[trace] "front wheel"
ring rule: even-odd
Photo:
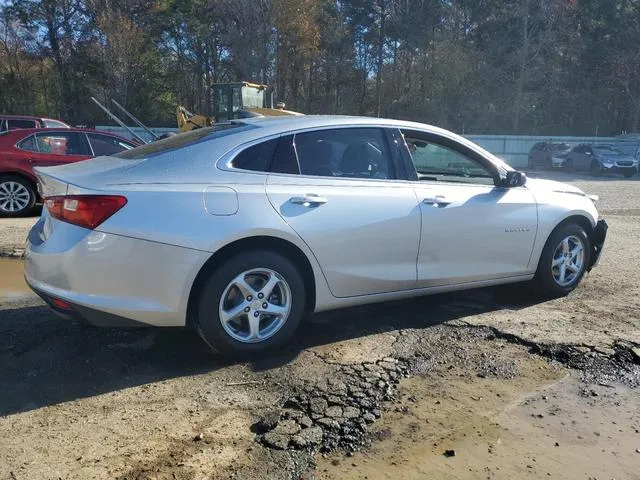
[[[557,228],[549,237],[542,252],[534,280],[538,288],[546,295],[552,297],[557,297],[566,295],[575,289],[584,275],[589,264],[591,248],[588,237],[584,229],[576,224],[565,224]]]
[[[0,175],[0,217],[15,217],[25,215],[32,211],[36,202],[36,192],[31,182],[19,176],[13,175]]]
[[[212,273],[200,293],[197,315],[196,326],[199,334],[211,348],[223,354],[234,356],[249,355],[281,344],[291,337],[301,320],[305,310],[306,293],[303,278],[294,264],[285,257],[275,252],[264,250],[254,250],[234,256]]]

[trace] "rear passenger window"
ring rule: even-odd
[[[235,168],[254,171],[266,172],[273,157],[278,143],[278,139],[275,139],[257,144],[246,149],[236,156],[232,163],[233,167]]]
[[[38,149],[36,143],[35,136],[32,135],[17,144],[18,148],[28,151],[38,152]]]
[[[40,133],[36,135],[36,139],[38,146],[39,153],[46,153],[60,155],[74,155],[91,156],[89,146],[84,135],[74,132],[52,132],[48,133]]]
[[[34,128],[38,127],[35,120],[21,119],[8,119],[7,122],[8,126],[8,130],[19,129],[23,129]]]
[[[288,136],[281,137],[275,152],[271,165],[270,172],[274,173],[293,174],[299,174],[300,171],[294,145],[294,138],[292,134]]]
[[[295,146],[302,175],[365,179],[395,179],[395,175],[383,131],[377,128],[341,128],[309,132],[295,135]]]
[[[93,152],[94,156],[107,156],[119,153],[125,150],[129,150],[134,147],[127,144],[116,137],[112,137],[105,135],[95,134],[87,133]]]

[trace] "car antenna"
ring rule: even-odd
[[[97,104],[108,116],[122,127],[126,129],[134,138],[140,141],[144,144],[150,143],[138,135],[115,115],[99,102],[96,98],[92,96],[91,98],[93,102]]]
[[[146,126],[137,118],[127,110],[115,100],[111,99],[112,102],[126,115],[132,120],[140,127],[150,134],[154,140],[157,140],[161,137],[155,133],[149,128]]]

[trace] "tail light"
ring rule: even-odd
[[[66,195],[64,196],[53,196],[45,198],[45,205],[52,217],[63,221],[89,229],[94,229],[118,211],[127,203],[127,199],[122,196],[110,195]]]

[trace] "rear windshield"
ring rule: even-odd
[[[139,159],[148,158],[200,142],[241,132],[258,127],[238,122],[227,122],[214,125],[215,126],[196,129],[188,132],[182,133],[119,153],[113,156],[117,158],[128,159]]]

